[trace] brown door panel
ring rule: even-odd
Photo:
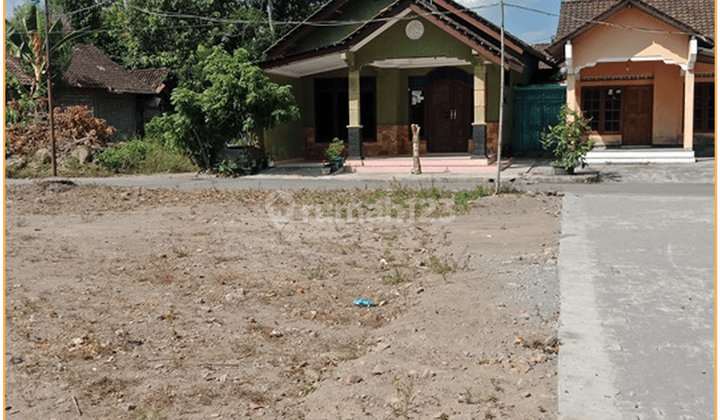
[[[623,92],[623,101],[622,110],[623,116],[622,127],[623,145],[652,145],[652,139],[653,99],[653,86],[636,86],[625,88]]]
[[[425,113],[427,126],[428,144],[428,152],[467,152],[467,140],[471,134],[472,102],[472,87],[465,83],[454,80],[445,79],[433,82],[426,87],[427,96]]]

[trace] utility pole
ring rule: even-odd
[[[52,167],[53,177],[57,177],[56,146],[55,142],[54,119],[53,112],[52,89],[50,51],[50,15],[49,11],[48,0],[45,0],[45,8],[46,20],[45,24],[46,38],[46,72],[48,88],[48,111],[50,131]]]
[[[501,16],[501,48],[500,71],[500,108],[498,133],[497,166],[497,173],[495,189],[495,194],[498,194],[500,187],[501,165],[503,132],[504,96],[505,90],[504,86],[505,82],[505,51],[504,10],[504,1],[500,0]]]

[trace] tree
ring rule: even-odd
[[[147,126],[148,136],[162,139],[164,143],[178,147],[187,151],[195,163],[206,169],[214,168],[220,153],[228,143],[242,137],[244,133],[252,133],[299,118],[299,111],[289,86],[281,86],[270,81],[259,68],[250,62],[248,53],[243,49],[236,49],[232,55],[219,46],[208,48],[201,45],[190,58],[188,80],[173,91],[172,97],[175,113],[153,119]]]
[[[47,63],[45,35],[45,12],[34,4],[29,3],[16,10],[15,17],[11,21],[6,20],[6,52],[18,57],[21,65],[32,77],[33,81],[29,93],[31,99],[45,93],[45,87],[43,80],[47,67]],[[73,47],[80,35],[75,32],[65,33],[62,20],[59,19],[52,23],[49,30],[50,34],[50,52],[52,68],[52,73],[56,82],[61,80],[63,71],[67,68],[72,57]]]
[[[242,2],[235,0],[127,0],[127,8],[121,1],[102,10],[100,30],[94,44],[116,61],[131,69],[166,66],[172,69],[179,69],[195,51],[200,44],[207,47],[220,46],[230,52],[242,47],[249,51],[253,56],[271,41],[272,36],[263,23],[263,16],[260,10],[245,7]]]

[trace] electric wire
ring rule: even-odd
[[[130,29],[142,30],[149,29],[154,31],[163,30],[207,28],[217,25],[269,25],[269,19],[230,19],[180,13],[155,11],[135,6],[130,4],[128,7],[140,13],[158,16],[170,19],[193,19],[209,22],[206,24],[155,26],[151,28],[144,26],[116,28],[84,30],[78,31],[82,33],[126,31]],[[458,15],[463,12],[499,7],[499,2],[485,5],[464,8],[457,11],[436,11],[402,17],[388,17],[354,20],[299,21],[295,20],[279,21],[273,20],[273,24],[281,26],[289,25],[296,26],[301,25],[319,27],[333,27],[366,25],[373,23],[384,23],[392,21],[414,19],[420,17],[450,15]],[[599,20],[581,18],[567,14],[567,17],[581,24],[589,23],[628,30],[643,33],[697,36],[698,33],[682,31],[671,31],[658,29],[628,26]],[[549,12],[511,3],[506,2],[504,6],[557,18],[561,16],[557,13]],[[115,3],[119,0],[108,0],[99,2],[94,5],[65,14],[69,16],[99,7]],[[548,36],[541,39],[547,39],[552,37]]]

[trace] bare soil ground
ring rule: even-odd
[[[47,184],[6,188],[5,367],[5,413],[8,419],[66,419],[81,418],[104,419],[493,419],[555,419],[557,412],[556,379],[557,352],[556,327],[559,306],[556,261],[558,247],[560,199],[549,195],[509,194],[473,200],[468,211],[450,222],[330,223],[311,217],[306,224],[299,213],[282,229],[277,229],[265,213],[265,193],[120,189]],[[352,303],[357,298],[372,299],[376,306],[362,308]]]

